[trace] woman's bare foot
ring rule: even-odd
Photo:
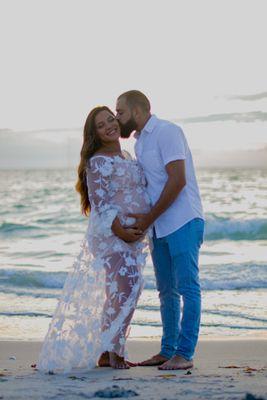
[[[189,361],[178,355],[174,356],[169,360],[165,362],[165,363],[158,367],[158,369],[163,370],[186,370],[192,368],[193,368],[193,361]]]
[[[98,361],[98,366],[101,367],[110,367],[111,365],[110,366],[109,356],[109,352],[107,351],[103,353],[102,353]]]
[[[110,366],[115,369],[129,369],[130,367],[126,360],[125,362],[125,360],[124,357],[121,357],[117,355],[117,354],[113,352],[109,352],[109,358]]]
[[[151,357],[151,358],[137,364],[140,366],[156,366],[164,364],[168,359],[160,354],[158,354]]]

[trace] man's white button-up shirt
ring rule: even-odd
[[[167,181],[168,177],[165,167],[169,162],[177,160],[185,160],[186,184],[178,196],[168,209],[163,213],[159,217],[154,223],[157,238],[160,238],[169,235],[180,228],[185,224],[195,218],[203,218],[203,214],[200,195],[195,174],[191,152],[188,145],[182,129],[178,126],[168,121],[159,119],[154,115],[152,115],[140,133],[136,132],[135,137],[137,139],[135,145],[135,151],[137,159],[143,168],[148,184],[147,188],[149,196],[153,205],[157,202]]]

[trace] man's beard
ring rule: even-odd
[[[120,122],[121,133],[121,137],[124,138],[129,138],[132,132],[136,130],[137,130],[137,125],[132,116],[125,124],[121,124]]]

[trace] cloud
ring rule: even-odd
[[[253,112],[235,113],[231,113],[209,114],[211,115],[193,117],[178,119],[180,120],[176,119],[173,120],[174,122],[193,123],[219,122],[231,121],[249,123],[257,121],[267,121],[267,112],[257,111],[251,111]]]
[[[74,128],[48,128],[46,129],[30,130],[18,132],[17,133],[51,133],[58,133],[75,132],[81,132],[82,128],[77,128],[78,127]]]
[[[266,169],[267,148],[266,146],[262,148],[257,150],[246,150],[238,151],[234,150],[230,151],[212,151],[198,150],[192,149],[193,156],[196,167],[205,168],[211,168],[215,167],[224,168],[262,168]]]
[[[26,134],[45,133],[56,133],[75,132],[81,132],[82,130],[82,128],[75,127],[73,128],[48,128],[29,130],[14,130],[6,128],[0,128],[0,135],[3,134]]]
[[[49,128],[45,129],[25,130],[0,129],[0,145],[3,146],[9,143],[21,144],[22,145],[26,143],[26,141],[30,147],[34,143],[42,145],[44,141],[45,142],[62,144],[68,144],[70,140],[74,139],[81,140],[82,138],[82,128],[76,128]]]
[[[78,163],[82,137],[81,133],[74,132],[71,130],[67,132],[63,129],[62,132],[57,132],[57,129],[52,129],[48,131],[44,131],[40,130],[31,132],[29,131],[20,131],[0,130],[0,169],[17,168],[62,168],[76,166]]]
[[[0,128],[0,135],[3,134],[8,133],[12,133],[12,130],[7,128]]]
[[[267,98],[267,92],[260,92],[262,93],[258,93],[249,95],[237,95],[227,96],[226,98],[229,100],[234,100],[251,101],[255,101]]]

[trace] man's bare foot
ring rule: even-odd
[[[151,357],[151,358],[144,361],[138,363],[139,366],[156,366],[164,364],[168,359],[160,354],[158,354]]]
[[[98,366],[101,367],[110,367],[109,354],[107,350],[106,352],[102,353],[98,361]]]
[[[117,355],[117,354],[113,352],[109,352],[109,356],[110,366],[115,369],[129,369],[130,367],[126,360],[125,362],[125,360],[124,357],[121,357]]]
[[[159,370],[186,370],[192,368],[193,368],[193,361],[189,361],[178,355],[177,355],[175,356],[174,356],[169,360],[165,362],[165,363],[158,367]]]

